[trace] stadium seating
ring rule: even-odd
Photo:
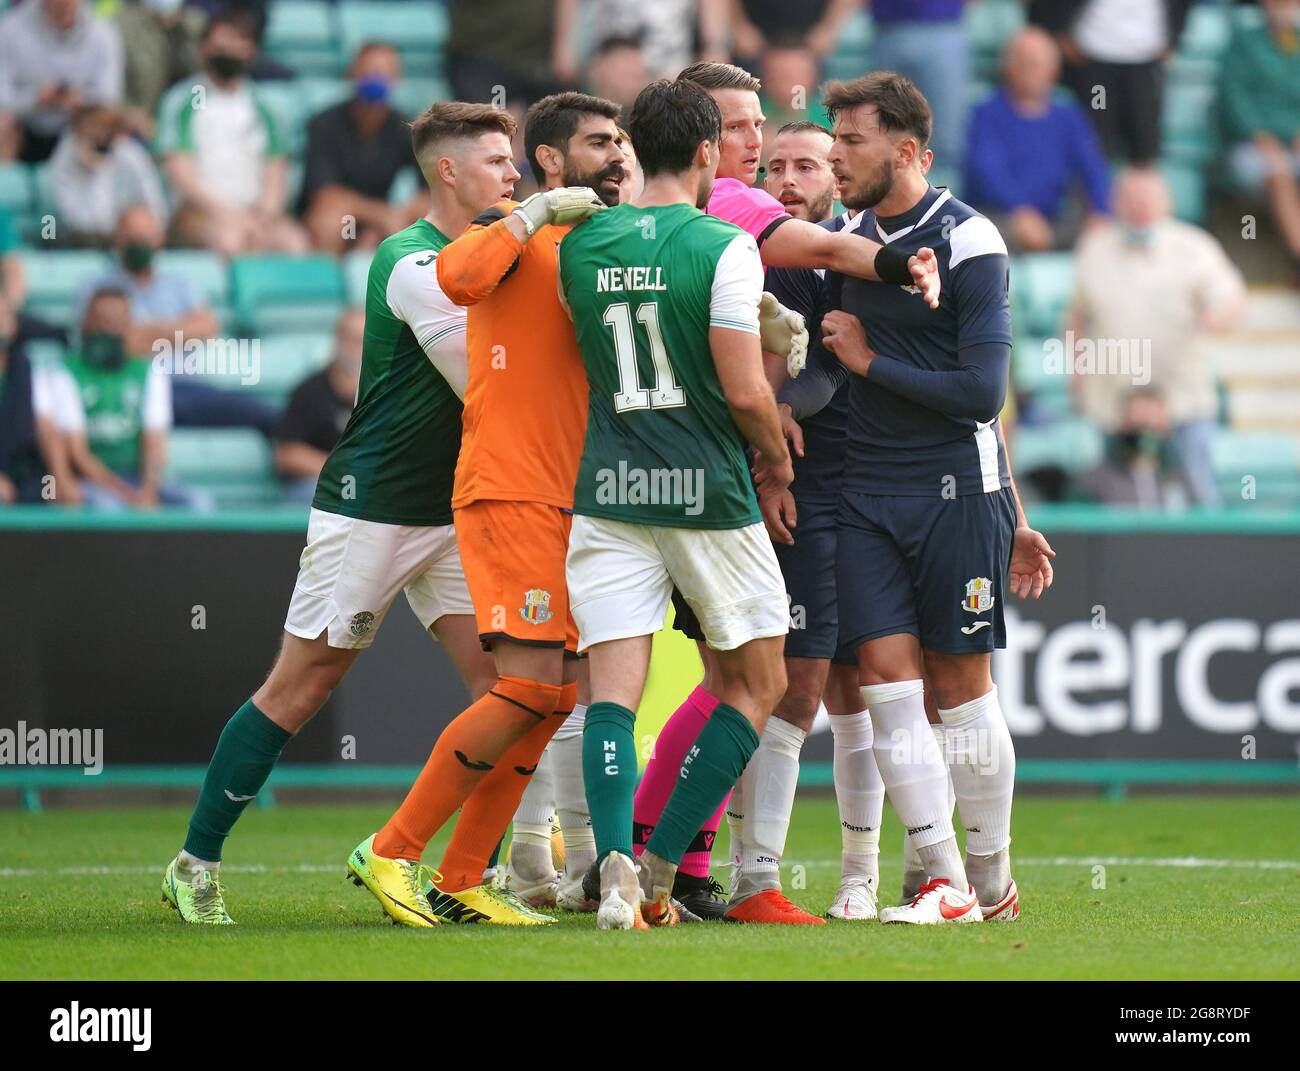
[[[230,267],[235,321],[237,328],[258,336],[278,332],[332,328],[344,300],[343,279],[338,261],[328,256],[310,255],[301,257],[283,256],[252,256],[236,258]]]
[[[1015,257],[1011,266],[1011,299],[1018,329],[1040,336],[1055,336],[1060,332],[1064,313],[1073,293],[1074,267],[1072,253],[1042,253]]]
[[[273,471],[270,447],[264,437],[254,431],[243,429],[179,429],[170,432],[166,481],[206,490],[213,495],[219,508],[234,508],[270,504],[279,500],[280,488]]]
[[[442,53],[449,29],[449,18],[442,4],[414,4],[389,0],[341,0],[338,6],[339,43],[342,57],[350,58],[361,44],[371,40],[381,40],[393,44],[401,52],[404,75],[424,77],[440,73]]]
[[[342,262],[345,284],[345,294],[349,305],[364,306],[371,256],[368,252],[355,252],[347,255]]]
[[[19,253],[26,274],[28,289],[25,311],[59,326],[71,327],[76,310],[76,300],[85,282],[103,274],[111,265],[110,257],[104,252],[83,250],[41,250],[27,249]]]
[[[1211,445],[1211,462],[1225,506],[1251,507],[1260,504],[1293,508],[1300,505],[1300,449],[1294,436],[1268,432],[1243,432],[1221,427],[1216,433]]]
[[[1100,430],[1088,421],[1077,418],[1059,420],[1047,427],[1018,426],[1015,431],[1011,451],[1015,473],[1026,473],[1042,468],[1059,468],[1071,474],[1079,473],[1099,463],[1104,454],[1104,438]]]
[[[278,0],[270,6],[265,42],[266,51],[274,58],[304,76],[336,76],[341,69],[334,5],[320,0]]]

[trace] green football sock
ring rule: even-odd
[[[500,855],[504,842],[504,835],[497,843],[489,859],[485,869],[490,871],[494,870],[498,867]]]
[[[731,706],[719,702],[684,759],[679,777],[645,849],[672,863],[678,863],[697,833],[711,817],[740,776],[759,743],[759,736],[747,719]]]
[[[637,760],[634,731],[635,715],[631,710],[609,701],[591,704],[587,711],[582,740],[583,774],[598,862],[615,850],[632,859],[633,804],[637,781]]]
[[[220,862],[224,841],[247,805],[264,785],[291,734],[267,718],[249,699],[228,721],[221,734],[207,770],[198,801],[191,817],[184,850],[200,860]]]

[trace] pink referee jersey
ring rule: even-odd
[[[767,236],[781,223],[791,218],[779,202],[763,189],[749,186],[735,178],[716,178],[706,210],[709,214],[740,227],[752,236],[760,247]]]

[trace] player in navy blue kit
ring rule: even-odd
[[[879,911],[882,922],[959,923],[1017,918],[1020,903],[1008,860],[1015,755],[990,674],[991,651],[1005,644],[1002,605],[1007,591],[1037,597],[1052,582],[1051,547],[1027,523],[1010,477],[998,416],[1005,399],[1011,351],[1007,250],[993,223],[924,178],[932,113],[914,83],[892,72],[878,72],[848,83],[831,83],[824,103],[835,124],[830,160],[846,207],[858,210],[850,229],[905,250],[931,246],[938,255],[943,292],[938,310],[930,310],[909,287],[870,285],[835,274],[829,280],[832,310],[821,319],[822,343],[848,372],[848,428],[837,524],[836,581],[841,642],[856,651],[862,699],[870,711],[879,773],[929,878],[911,902]],[[810,393],[831,397],[845,376],[814,355],[798,382],[807,410],[819,408]],[[946,755],[967,839],[965,862],[955,846]],[[925,716],[924,680],[937,700],[942,729],[932,734]]]

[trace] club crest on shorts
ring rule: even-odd
[[[363,636],[372,630],[375,617],[374,613],[367,611],[362,611],[353,615],[350,624],[350,631],[355,636]]]
[[[519,612],[524,620],[536,625],[550,620],[553,615],[549,605],[551,594],[543,589],[531,589],[525,592],[524,603]]]
[[[965,611],[975,614],[983,613],[991,609],[995,600],[992,583],[988,578],[978,577],[967,581],[965,588],[965,596],[962,602],[962,607]]]

